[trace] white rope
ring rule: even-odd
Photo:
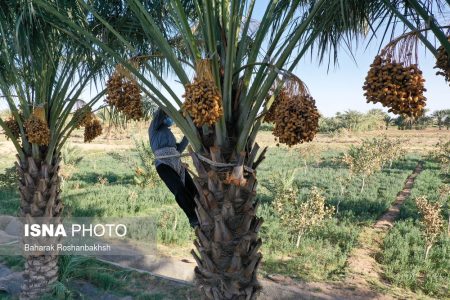
[[[201,160],[208,163],[209,164],[216,167],[234,167],[238,166],[237,164],[225,163],[215,162],[199,154],[196,154],[200,160]],[[254,170],[252,168],[245,166],[242,167],[248,172],[253,173],[254,173]]]
[[[190,156],[190,154],[186,153],[184,154],[172,155],[160,156],[156,156],[155,159],[162,159],[166,158],[179,157],[183,157]]]
[[[231,167],[235,167],[238,165],[236,164],[215,162],[199,154],[196,154],[200,160],[201,160],[215,167],[221,167],[226,168]],[[191,155],[187,153],[184,154],[175,155],[159,156],[155,157],[155,160],[160,159],[176,157],[186,157]],[[254,170],[251,168],[247,166],[243,166],[243,167],[247,172],[254,173]]]

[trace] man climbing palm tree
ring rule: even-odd
[[[181,142],[177,143],[174,135],[169,127],[173,125],[173,121],[160,107],[155,113],[149,128],[149,137],[151,148],[156,157],[155,166],[160,177],[169,189],[174,195],[178,205],[182,208],[189,220],[191,227],[195,228],[199,223],[195,211],[195,203],[194,199],[198,192],[191,177],[183,165],[180,158],[180,154],[184,151],[188,144],[188,139],[184,136]]]

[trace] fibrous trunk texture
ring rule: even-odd
[[[245,160],[250,167],[252,159],[245,159],[245,152],[228,161],[233,161],[238,165],[227,172],[213,165],[199,160],[197,154],[191,154],[199,176],[194,179],[201,197],[196,198],[198,215],[200,224],[196,229],[197,239],[193,242],[198,251],[191,250],[193,255],[197,262],[195,270],[196,283],[204,299],[256,299],[261,288],[257,279],[257,269],[262,257],[259,251],[262,241],[257,235],[263,220],[255,215],[258,204],[255,200],[256,192],[256,176],[254,172],[244,172],[243,165]],[[219,149],[212,147],[210,157],[213,162],[224,163]]]
[[[49,223],[59,223],[59,218],[62,212],[63,206],[60,197],[60,179],[58,175],[59,167],[59,158],[55,158],[50,166],[43,161],[38,161],[31,157],[28,157],[24,160],[19,160],[17,167],[19,175],[19,188],[21,200],[20,211],[20,216],[28,223],[33,223],[34,218],[39,218],[37,223],[43,223],[43,220],[47,218]],[[26,258],[24,277],[20,299],[37,299],[49,290],[58,277],[58,255],[41,255],[34,253],[31,255],[27,255]]]

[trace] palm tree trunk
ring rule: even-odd
[[[201,162],[196,154],[191,153],[196,168],[199,176],[194,178],[200,197],[196,198],[197,206],[197,214],[201,225],[195,229],[197,238],[194,242],[198,252],[191,251],[197,263],[195,270],[195,280],[203,299],[234,299],[238,300],[256,299],[261,288],[257,279],[257,269],[262,257],[258,251],[262,243],[258,233],[263,220],[255,215],[259,203],[255,202],[256,190],[256,178],[254,173],[249,173],[244,176],[243,166],[245,158],[244,152],[237,156],[237,165],[227,175],[212,164]],[[224,163],[219,148],[211,147],[211,161],[217,163]],[[247,166],[251,166],[253,159],[248,158]]]
[[[38,161],[31,157],[28,157],[24,160],[19,160],[17,167],[19,175],[19,186],[21,202],[20,216],[28,222],[32,222],[33,218],[56,218],[60,217],[63,207],[60,197],[60,179],[58,174],[59,168],[59,157],[55,158],[50,166],[43,161]],[[23,275],[24,279],[20,299],[37,299],[50,289],[52,284],[57,280],[58,274],[57,255],[33,255],[26,256],[25,270]],[[49,220],[53,223],[55,219]]]
[[[28,256],[26,259],[24,276],[24,282],[22,286],[22,290],[20,295],[20,299],[39,299],[44,293],[49,292],[52,283],[56,281],[58,277],[58,255],[40,255],[38,256]]]

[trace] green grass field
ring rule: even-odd
[[[324,146],[319,158],[305,166],[297,149],[270,147],[266,159],[258,169],[258,198],[261,203],[259,213],[265,220],[260,233],[264,243],[262,249],[264,259],[260,273],[265,274],[280,274],[308,281],[342,280],[346,273],[348,255],[358,245],[358,237],[363,228],[371,225],[388,208],[402,188],[405,180],[422,158],[418,152],[410,153],[403,159],[394,162],[392,166],[376,173],[367,180],[364,191],[360,193],[361,179],[356,177],[346,184],[344,180],[350,171],[338,160],[343,148],[330,145]],[[135,171],[132,164],[139,162],[136,150],[114,149],[107,151],[80,149],[78,155],[83,158],[64,183],[62,197],[65,204],[65,215],[77,217],[100,216],[104,217],[153,216],[158,225],[158,247],[168,255],[188,258],[194,234],[181,210],[176,204],[173,196],[159,180],[151,187],[140,187],[134,182]],[[431,252],[431,256],[426,262],[423,258],[423,245],[417,211],[413,199],[420,195],[427,195],[431,201],[437,199],[437,189],[445,180],[436,164],[427,161],[424,171],[418,178],[412,194],[401,211],[400,219],[384,241],[382,255],[379,259],[388,281],[397,286],[414,290],[419,289],[428,294],[441,298],[448,290],[450,263],[450,240],[444,233]],[[284,228],[274,207],[273,180],[295,171],[294,185],[298,187],[297,201],[304,201],[312,187],[317,187],[322,191],[328,205],[335,208],[336,214],[318,226],[313,227],[302,236],[300,246],[296,247],[296,236],[291,234]],[[120,282],[129,279],[118,270],[111,270],[91,278],[79,268],[76,276],[88,281],[101,289],[110,290],[111,285],[122,291]],[[17,215],[19,201],[15,186],[0,189],[0,214]],[[134,295],[140,299],[161,299],[156,295],[146,298],[146,292],[138,288]],[[14,260],[4,258],[4,262],[14,266]],[[83,264],[97,264],[91,260]],[[73,289],[68,278],[67,287]],[[11,166],[4,161],[2,167]]]

